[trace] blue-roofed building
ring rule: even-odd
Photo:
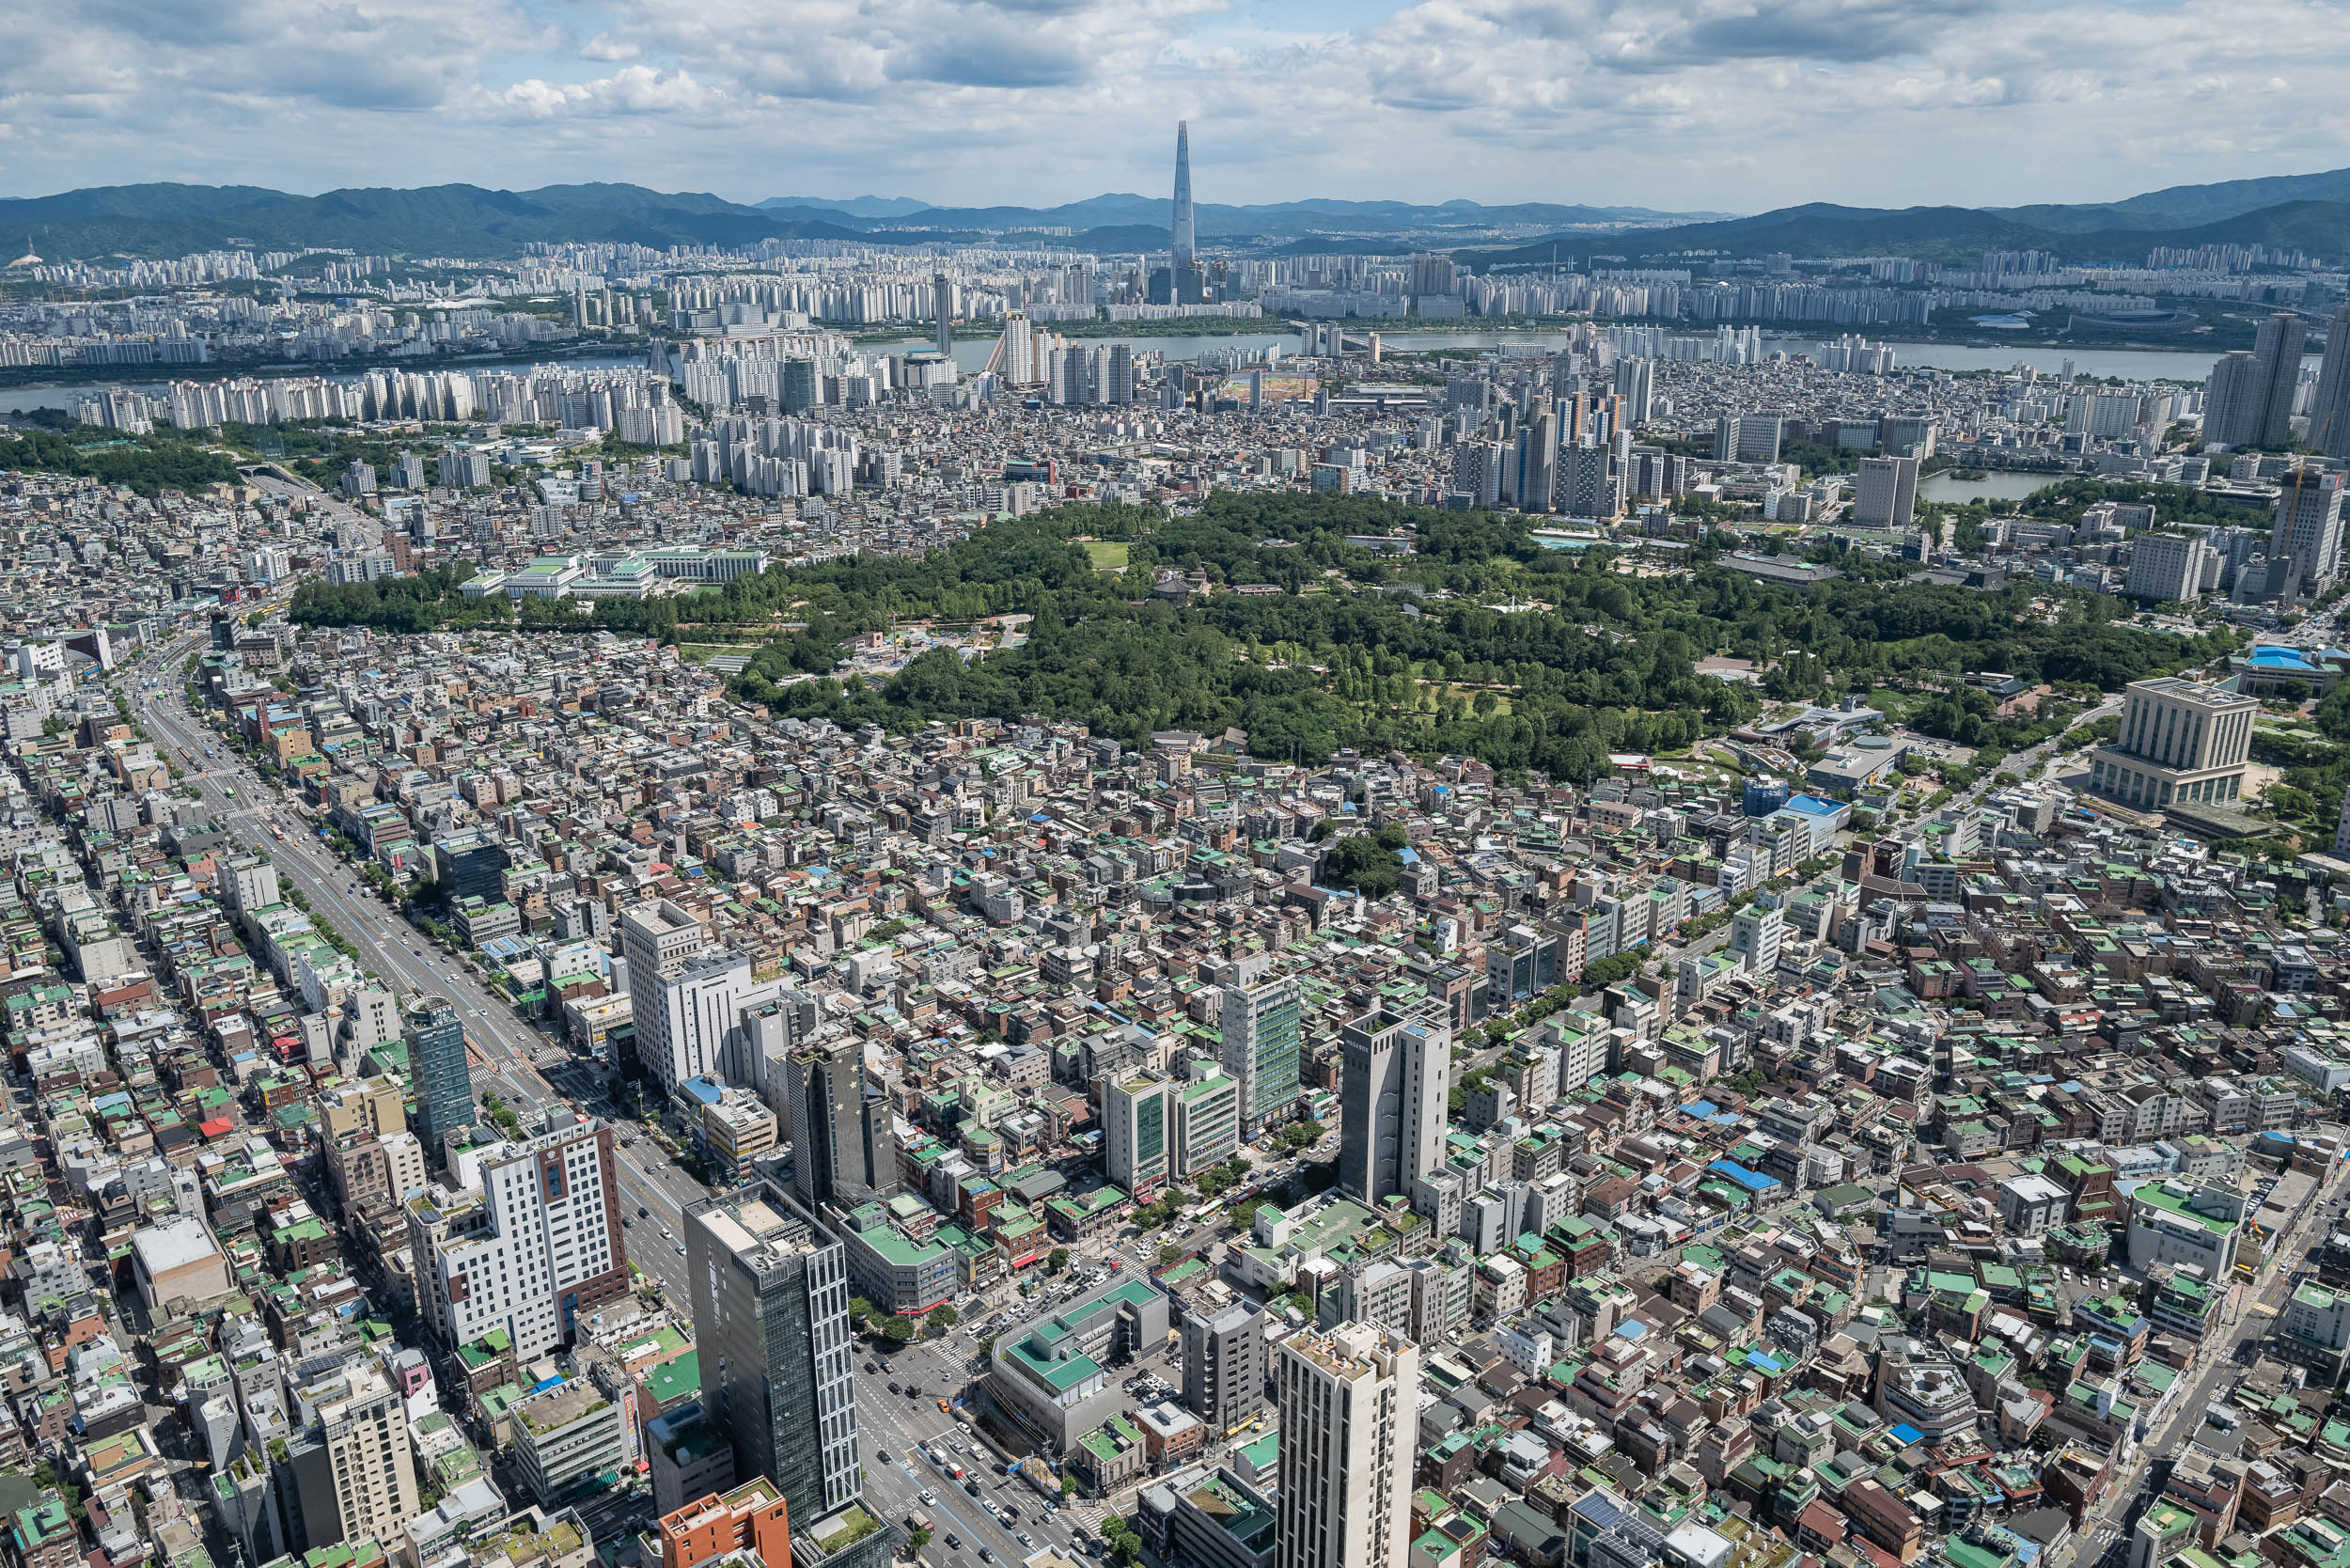
[[[2320,697],[2331,689],[2350,666],[2350,652],[2333,649],[2311,651],[2282,645],[2260,644],[2230,660],[2232,688],[2248,696]]]
[[[1750,1193],[1760,1196],[1782,1184],[1774,1178],[1727,1159],[1713,1161],[1707,1168],[1712,1172],[1723,1176],[1744,1187]]]
[[[1786,809],[1819,819],[1825,819],[1830,832],[1841,830],[1849,823],[1853,808],[1847,803],[1812,796],[1807,793],[1793,795],[1786,804]]]

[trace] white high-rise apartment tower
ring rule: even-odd
[[[1403,1568],[1407,1559],[1420,1352],[1411,1341],[1365,1324],[1346,1324],[1325,1336],[1301,1333],[1281,1343],[1276,1372],[1280,1439],[1275,1568]]]
[[[379,1368],[369,1365],[341,1374],[341,1386],[311,1406],[317,1424],[289,1456],[304,1506],[304,1524],[313,1540],[324,1544],[323,1518],[312,1519],[309,1503],[322,1494],[332,1496],[342,1540],[395,1540],[420,1505],[404,1402]]]

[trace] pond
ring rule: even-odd
[[[1956,478],[1950,473],[1937,474],[1922,479],[1919,486],[1919,501],[1960,504],[1978,499],[2011,501],[2021,499],[2069,477],[2064,475],[1994,472],[1982,478]]]

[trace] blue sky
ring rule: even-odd
[[[1882,205],[2109,199],[2169,184],[2326,168],[2350,160],[2350,0],[1429,0],[1389,6],[1286,0],[639,0],[621,6],[532,0],[221,0],[173,8],[144,0],[78,0],[71,7],[0,7],[0,196],[151,180],[254,183],[312,193],[337,185],[623,180],[730,196],[901,195],[945,203],[1052,204],[1110,191],[1164,189],[1174,120],[1190,118],[1199,199],[1246,202],[1321,196],[1568,201],[1748,212],[1810,199]]]

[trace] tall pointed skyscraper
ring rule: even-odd
[[[1171,241],[1172,261],[1178,275],[1196,259],[1196,239],[1188,151],[1187,121],[1179,121],[1173,195],[1173,212]]]
[[[1192,229],[1192,121],[1179,120],[1175,124],[1175,271],[1183,271],[1198,253],[1198,240]]]

